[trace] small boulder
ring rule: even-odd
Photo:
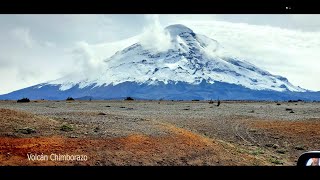
[[[278,144],[274,144],[273,143],[272,148],[277,149],[280,147]]]

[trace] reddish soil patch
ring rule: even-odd
[[[316,137],[320,137],[320,121],[307,120],[305,121],[255,121],[250,124],[255,128],[262,129],[274,132],[274,133],[279,134],[283,136],[290,137],[301,137],[309,139],[310,138],[314,139]]]
[[[224,146],[219,143],[210,143],[205,141],[194,135],[181,134],[179,135],[164,137],[150,137],[142,135],[133,135],[121,138],[95,139],[86,139],[55,137],[31,138],[12,138],[4,137],[0,138],[0,164],[3,165],[221,165],[241,165],[258,164],[265,165],[262,160],[258,160],[249,155],[238,153],[230,147]],[[53,153],[58,154],[88,155],[88,161],[84,162],[70,161],[29,161],[27,157],[27,153],[49,155]]]

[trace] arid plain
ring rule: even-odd
[[[195,165],[200,166],[213,165],[217,166],[242,165],[254,166],[295,165],[299,155],[307,150],[317,150],[320,146],[320,102],[270,102],[222,101],[219,107],[216,102],[210,103],[206,101],[124,101],[32,101],[28,103],[18,103],[14,101],[0,101],[0,165],[79,165],[104,166],[115,165],[119,166],[138,165],[152,165],[156,166],[179,165]],[[87,161],[33,161],[28,159],[28,154],[79,154],[87,156]]]

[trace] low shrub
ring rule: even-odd
[[[124,100],[135,100],[133,98],[129,97],[128,97]]]
[[[275,158],[270,158],[269,161],[274,164],[281,165],[284,163],[280,160]]]
[[[16,101],[19,103],[29,102],[31,101],[27,98],[23,98]]]
[[[74,98],[70,97],[69,97],[65,100],[68,101],[74,101]]]
[[[262,154],[264,154],[264,152],[261,148],[257,148],[259,149],[256,149],[250,152],[252,155],[256,156]]]
[[[73,129],[71,125],[64,125],[62,126],[61,126],[60,130],[63,131],[67,132],[72,131],[73,131]]]
[[[35,130],[31,128],[27,127],[25,128],[17,129],[16,131],[23,134],[27,134],[36,133],[36,130]]]

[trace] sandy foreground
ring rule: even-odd
[[[272,165],[295,165],[299,155],[307,150],[318,150],[320,146],[320,103],[292,102],[227,102],[223,101],[219,107],[206,101],[33,101],[29,103],[17,103],[13,101],[0,101],[0,165],[65,165],[69,166],[78,165],[104,166],[115,165],[153,165],[157,166],[186,165],[195,165],[199,166],[216,165],[220,166],[239,165],[259,166]],[[68,155],[79,159],[59,159],[57,155]],[[33,155],[38,155],[36,160],[29,159]]]

